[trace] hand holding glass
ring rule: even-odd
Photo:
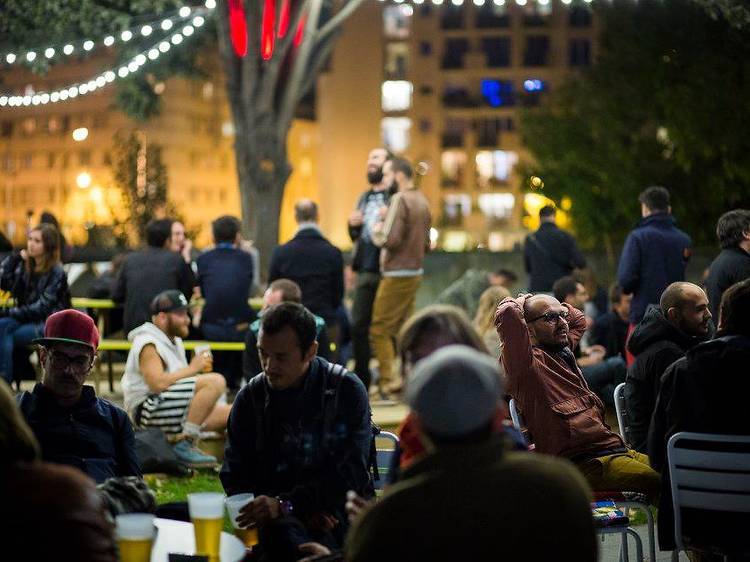
[[[254,500],[254,495],[250,493],[245,494],[239,494],[227,497],[225,501],[228,513],[233,525],[235,535],[244,543],[246,547],[251,548],[258,544],[258,531],[255,525],[244,528],[237,522],[241,509]]]

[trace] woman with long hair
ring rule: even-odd
[[[505,298],[511,296],[509,290],[502,286],[491,286],[484,291],[480,297],[476,314],[473,322],[473,326],[483,341],[488,350],[496,359],[500,359],[500,341],[494,323],[495,312],[499,303]]]
[[[71,300],[66,275],[61,264],[60,255],[60,238],[57,229],[52,225],[44,223],[29,231],[26,248],[10,255],[0,265],[0,289],[10,292],[14,300],[13,306],[0,308],[0,375],[10,384],[13,380],[13,351],[15,347],[27,345],[42,335],[45,319],[53,313],[70,307]]]

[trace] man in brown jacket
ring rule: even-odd
[[[497,306],[495,325],[502,343],[502,362],[507,376],[508,392],[516,399],[538,452],[566,457],[578,466],[594,490],[642,492],[653,502],[659,494],[659,476],[649,465],[647,456],[627,448],[621,438],[605,424],[603,402],[588,388],[572,352],[587,328],[583,312],[550,296],[526,294],[516,299],[506,298]]]
[[[386,161],[383,167],[384,183],[387,185],[394,181],[399,190],[391,199],[384,221],[375,225],[372,235],[373,243],[382,248],[380,259],[382,279],[378,287],[373,308],[373,316],[370,332],[370,342],[373,354],[378,361],[380,377],[379,382],[380,391],[387,396],[400,390],[402,383],[398,374],[391,368],[395,357],[394,340],[403,323],[413,311],[416,293],[421,283],[423,272],[422,266],[425,252],[429,250],[431,219],[428,201],[414,184],[412,167],[405,159],[396,158]]]

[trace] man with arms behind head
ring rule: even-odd
[[[194,446],[202,430],[221,431],[226,427],[230,407],[225,403],[219,403],[227,389],[223,375],[203,372],[208,360],[203,354],[196,354],[188,365],[182,339],[187,336],[190,319],[187,312],[188,302],[180,291],[164,291],[154,298],[151,305],[151,322],[146,322],[128,335],[131,344],[122,381],[125,406],[137,425],[144,427],[155,427],[178,439],[173,449],[180,460],[192,466],[213,465],[217,458],[203,453]]]
[[[501,302],[496,313],[495,324],[502,343],[502,361],[506,374],[509,392],[516,400],[525,419],[531,438],[539,452],[568,458],[578,466],[594,490],[643,492],[653,501],[657,496],[659,477],[649,466],[646,456],[626,448],[622,439],[606,425],[602,401],[588,388],[572,352],[586,329],[585,317],[581,311],[548,295],[526,295],[515,299],[507,298]]]
[[[352,562],[439,560],[489,560],[491,553],[502,553],[501,558],[517,560],[543,560],[555,558],[594,562],[598,557],[586,482],[570,463],[547,456],[509,451],[493,429],[502,410],[503,390],[496,363],[491,357],[465,346],[451,345],[438,350],[415,365],[405,392],[419,433],[429,451],[427,455],[405,470],[400,481],[388,489],[382,498],[356,520],[346,544],[346,559]]]
[[[352,269],[357,275],[352,304],[352,341],[355,364],[353,370],[367,388],[370,386],[371,376],[369,368],[370,356],[369,331],[372,318],[372,310],[378,285],[380,281],[380,248],[373,243],[372,236],[373,227],[380,221],[382,209],[387,208],[391,195],[390,187],[383,178],[383,165],[391,155],[386,148],[375,148],[369,152],[366,166],[369,189],[360,196],[355,209],[349,217],[348,224],[349,235],[354,245],[352,252]]]
[[[40,362],[44,373],[42,382],[37,384],[32,393],[25,392],[18,396],[19,407],[41,446],[42,456],[45,461],[75,466],[100,484],[109,478],[121,476],[141,476],[135,453],[134,431],[126,413],[110,402],[96,396],[92,386],[83,385],[93,366],[99,341],[99,333],[92,319],[79,311],[69,309],[52,314],[45,323],[44,337],[36,341],[40,346]]]
[[[628,369],[626,378],[625,401],[628,416],[627,441],[639,452],[647,453],[647,437],[662,376],[668,367],[696,345],[709,338],[711,314],[709,310],[709,302],[703,290],[696,285],[686,282],[676,282],[667,287],[660,299],[660,307],[650,306],[643,319],[636,327],[628,342],[628,348],[636,359]]]
[[[262,316],[258,345],[263,371],[251,380],[237,395],[230,414],[224,463],[221,472],[221,480],[227,494],[254,493],[255,499],[242,510],[238,521],[244,526],[258,525],[260,533],[260,560],[294,560],[300,557],[299,545],[313,540],[331,548],[341,547],[348,525],[345,509],[346,492],[351,489],[361,495],[372,496],[368,463],[371,441],[370,410],[366,392],[360,380],[342,367],[317,357],[316,324],[312,314],[298,303],[280,303],[268,309]]]

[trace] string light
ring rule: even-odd
[[[47,48],[44,53],[46,58],[50,59],[50,58],[54,57],[55,53],[55,49],[50,47],[51,48]]]
[[[104,41],[103,39],[103,44],[108,47],[113,45],[115,41],[115,40],[114,36],[110,36],[112,35],[105,37]]]
[[[143,36],[149,36],[153,32],[153,28],[149,25],[144,25],[141,29],[140,31]]]
[[[153,45],[144,51],[136,55],[116,69],[108,70],[97,75],[87,81],[65,87],[49,92],[39,92],[22,95],[12,95],[4,94],[0,95],[0,108],[11,107],[45,105],[49,103],[56,103],[68,100],[91,93],[113,82],[118,78],[124,78],[138,71],[150,61],[154,61],[172,48],[169,40],[161,40],[157,45]],[[178,45],[185,41],[185,37],[192,35],[195,31],[193,27],[188,25],[183,28],[183,33],[174,33],[170,39],[174,45]],[[194,25],[199,26],[206,22],[202,16],[196,16],[193,20]],[[29,51],[23,56],[28,60],[34,60],[36,56],[36,51]],[[15,61],[16,53],[7,53],[4,59]],[[63,50],[73,52],[74,48],[72,44],[67,44]],[[53,48],[49,47],[45,52],[46,57]],[[186,32],[188,27],[190,31]]]
[[[173,23],[170,19],[166,19],[162,21],[160,26],[162,30],[167,31],[171,29],[173,25]]]

